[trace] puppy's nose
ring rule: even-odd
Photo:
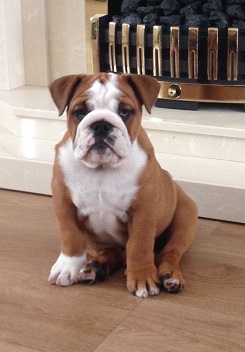
[[[94,134],[94,136],[101,136],[105,137],[108,136],[108,135],[111,130],[113,126],[109,122],[102,120],[101,121],[97,121],[93,123],[92,123],[90,127]]]

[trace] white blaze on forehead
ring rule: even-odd
[[[98,78],[93,84],[92,87],[88,90],[89,98],[87,101],[87,105],[89,109],[89,110],[102,109],[107,109],[117,113],[119,101],[118,103],[118,98],[121,93],[119,89],[118,88],[118,82],[117,75],[115,74],[108,74],[109,78],[105,83],[101,83]]]

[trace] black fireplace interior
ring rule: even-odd
[[[213,27],[223,28],[234,27],[242,29],[245,29],[245,0],[200,0],[196,1],[190,0],[121,0],[123,1],[112,2],[109,4],[108,13],[111,20],[120,23],[127,23],[131,25],[143,24],[148,25],[180,26],[187,27],[195,26],[208,27]]]
[[[123,72],[122,34],[122,27],[125,22],[130,25],[128,44],[129,49],[130,73],[137,73],[137,25],[145,25],[144,40],[145,74],[153,75],[153,26],[161,26],[161,65],[162,75],[155,76],[159,81],[163,81],[214,84],[239,85],[244,86],[245,82],[245,0],[200,0],[196,1],[188,0],[124,0],[118,1],[108,0],[108,14],[100,18],[99,25],[99,31],[100,71],[113,71],[110,66],[109,51],[109,22],[115,22],[115,35],[116,72],[120,73]],[[188,34],[189,27],[193,27],[198,28],[198,77],[190,77],[188,70],[188,47],[189,43]],[[238,59],[237,70],[237,76],[227,80],[228,40],[228,28],[234,28],[238,30],[237,43],[237,55]],[[208,54],[208,32],[210,28],[218,28],[218,44],[217,48],[218,66],[216,78],[207,76]],[[171,76],[170,43],[170,28],[174,26],[179,28],[179,41],[178,45],[179,63],[179,73],[178,77]]]

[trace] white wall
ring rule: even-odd
[[[5,90],[10,90],[25,85],[47,86],[52,80],[60,76],[69,74],[86,72],[86,41],[85,18],[85,0],[0,0],[0,89]]]
[[[47,0],[48,25],[49,47],[50,71],[50,79],[53,80],[65,74],[84,73],[86,72],[86,41],[85,18],[85,0]]]
[[[23,39],[24,62],[25,66],[25,84],[30,85],[47,86],[49,82],[50,76],[49,50],[48,41],[48,34],[47,11],[46,0],[21,0],[21,13],[22,17]]]
[[[24,62],[22,32],[21,9],[21,0],[0,0],[0,89],[10,90],[17,87],[21,86],[25,84],[25,77]]]

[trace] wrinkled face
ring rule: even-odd
[[[112,74],[106,74],[95,79],[88,87],[77,89],[71,100],[68,112],[68,125],[72,134],[74,149],[74,157],[87,165],[88,167],[95,168],[99,166],[105,166],[116,167],[122,163],[125,158],[129,155],[133,142],[136,137],[136,131],[140,124],[138,117],[140,111],[139,105],[131,88],[119,83],[118,75]]]

